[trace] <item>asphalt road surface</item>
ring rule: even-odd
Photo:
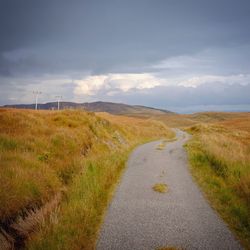
[[[174,247],[178,249],[214,249],[218,250],[227,249],[242,249],[240,245],[223,221],[209,205],[190,175],[188,168],[187,157],[183,145],[188,138],[187,134],[177,129],[177,141],[167,143],[165,149],[161,150],[156,149],[161,142],[152,142],[138,147],[132,154],[128,162],[128,165],[120,184],[108,209],[104,222],[102,226],[97,244],[97,250],[107,250],[112,249],[123,250],[133,250],[156,249],[166,247]],[[154,191],[152,188],[157,183],[166,183],[169,189],[168,192],[163,194]]]

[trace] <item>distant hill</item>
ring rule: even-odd
[[[129,105],[120,103],[104,102],[98,101],[100,102],[84,103],[64,102],[60,102],[60,109],[75,109],[82,108],[89,111],[96,112],[106,112],[117,115],[159,115],[173,113],[169,111],[162,109],[158,109],[144,106],[136,105]],[[8,105],[2,106],[6,108],[29,109],[33,109],[35,108],[35,104],[16,104],[14,105]],[[43,104],[38,104],[38,109],[43,110],[48,110],[57,109],[57,102],[51,102]]]

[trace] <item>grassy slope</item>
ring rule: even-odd
[[[152,116],[146,115],[144,117],[150,118],[164,122],[167,126],[172,127],[184,128],[187,127],[202,123],[210,123],[231,121],[233,119],[237,119],[242,120],[246,118],[247,117],[246,113],[241,113],[219,112],[202,112],[204,113],[184,114],[176,114],[156,115]]]
[[[55,211],[29,243],[29,249],[93,249],[99,225],[110,195],[110,194],[124,167],[128,154],[135,145],[143,142],[161,137],[172,137],[173,135],[164,125],[158,122],[129,118],[120,118],[105,114],[99,116],[81,111],[62,111],[58,112],[42,111],[12,110],[0,109],[0,204],[5,204],[0,207],[0,222],[5,222],[21,213],[24,209],[38,207],[51,199],[59,190],[66,189],[64,199],[59,209]]]
[[[204,124],[194,125],[187,130],[193,134],[192,140],[187,145],[192,172],[195,178],[201,186],[206,195],[211,202],[212,206],[218,211],[223,218],[231,227],[247,249],[250,249],[250,114],[236,114],[233,116],[222,113],[216,120],[218,122]],[[210,121],[214,119],[214,116],[210,119],[206,119]]]

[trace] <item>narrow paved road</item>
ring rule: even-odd
[[[184,249],[214,249],[218,250],[227,249],[242,249],[234,237],[225,224],[209,205],[196,185],[193,181],[188,169],[186,153],[182,146],[188,138],[187,134],[178,129],[177,134],[178,140],[167,144],[164,150],[157,150],[156,148],[161,142],[154,142],[143,145],[137,148],[132,154],[128,162],[128,166],[106,215],[104,223],[101,229],[100,236],[96,246],[98,250],[107,250],[111,249],[122,250],[132,250],[155,249],[163,247],[174,247]],[[157,183],[166,183],[170,190],[164,194],[155,192],[152,188]]]

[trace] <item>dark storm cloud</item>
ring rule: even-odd
[[[22,95],[25,91],[29,93],[36,88],[50,89],[58,93],[64,93],[65,98],[73,99],[75,90],[74,80],[83,78],[89,75],[102,75],[114,73],[149,73],[160,78],[165,78],[176,83],[183,80],[202,75],[226,75],[250,74],[249,50],[250,44],[250,0],[210,0],[191,0],[187,1],[175,0],[109,0],[105,1],[89,0],[0,0],[0,92],[1,103],[13,102],[10,100],[29,101],[28,95]],[[217,102],[210,94],[206,96],[195,90],[192,94],[198,105],[204,102]],[[190,94],[188,89],[181,87],[173,87],[177,89],[176,100],[170,98],[174,104],[183,102],[182,97],[186,93]],[[120,97],[129,101],[134,95],[130,92],[129,96],[120,92]],[[151,97],[153,106],[160,105],[156,98]],[[208,94],[211,89],[211,85],[207,85]],[[52,83],[58,77],[59,83]],[[148,97],[141,93],[140,98]],[[105,99],[104,95],[98,98]]]
[[[167,57],[198,51],[209,47],[218,46],[229,47],[250,42],[249,26],[250,22],[249,14],[250,10],[250,1],[230,1],[226,0],[216,1],[165,1],[152,1],[148,0],[138,1],[86,1],[45,0],[41,1],[27,0],[1,0],[0,11],[0,28],[1,32],[0,47],[0,52],[15,51],[26,48],[33,50],[42,64],[46,64],[58,71],[67,69],[78,70],[90,70],[97,73],[109,72],[113,70],[119,70],[119,64],[123,69],[136,67],[138,69],[144,65],[151,64]],[[32,70],[29,59],[24,57],[20,63],[25,65]],[[16,65],[10,65],[5,59],[6,67],[16,67]],[[46,66],[41,66],[40,71],[48,70]]]

